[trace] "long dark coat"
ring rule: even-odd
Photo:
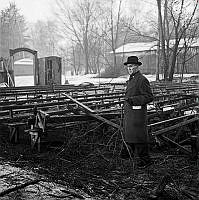
[[[137,72],[134,76],[130,76],[130,78],[127,82],[127,86],[125,96],[126,102],[125,100],[124,107],[124,138],[126,142],[133,143],[147,143],[148,141],[147,124],[147,103],[151,102],[153,99],[153,95],[150,86],[150,84],[146,77],[144,76],[139,72]]]

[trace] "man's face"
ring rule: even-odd
[[[130,75],[137,72],[138,70],[138,65],[133,64],[129,64],[128,63],[127,68],[129,75]]]

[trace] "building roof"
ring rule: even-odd
[[[115,50],[116,54],[131,53],[133,53],[137,55],[157,50],[157,41],[152,41],[154,42],[144,42],[132,43],[128,43],[124,45],[121,46]],[[199,38],[198,38],[190,45],[188,46],[193,47],[199,47]],[[184,45],[184,40],[181,40],[179,46],[179,47],[183,47]],[[170,46],[172,46],[174,44],[175,40],[170,40]],[[113,52],[114,51],[109,52],[112,54]]]
[[[140,52],[147,51],[156,50],[157,48],[157,41],[153,41],[155,42],[146,42],[132,43],[128,43],[124,45],[123,45],[116,49],[116,53],[123,53],[136,52]]]

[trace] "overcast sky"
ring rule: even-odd
[[[26,19],[26,21],[31,22],[35,22],[38,20],[45,20],[53,18],[53,8],[55,4],[55,0],[0,0],[0,11],[9,5],[9,2],[15,2],[17,6],[18,9],[20,9],[20,13],[24,15]],[[142,13],[147,11],[149,9],[153,9],[156,7],[156,3],[151,0],[125,0],[123,5],[127,13],[130,12],[135,12],[135,7],[142,10]],[[67,1],[71,1],[69,0],[64,0]]]
[[[9,5],[9,2],[15,2],[17,6],[18,9],[20,9],[20,13],[25,16],[26,20],[29,22],[34,22],[40,19],[41,20],[45,20],[49,18],[52,18],[53,14],[52,8],[53,8],[52,2],[53,4],[54,0],[9,0],[0,0],[0,11]]]

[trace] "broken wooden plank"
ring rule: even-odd
[[[191,123],[199,120],[199,116],[193,118],[192,119],[181,122],[172,126],[168,127],[164,129],[163,129],[150,133],[155,136],[161,135],[167,132],[182,126],[184,126]]]
[[[162,137],[166,140],[178,147],[180,149],[186,154],[191,155],[191,152],[187,149],[176,142],[167,137],[163,135],[160,137]]]
[[[148,125],[149,128],[153,126],[161,125],[165,123],[170,122],[181,119],[188,117],[191,117],[197,115],[195,114],[188,114],[190,115],[185,115],[178,117],[173,118],[166,120],[158,122],[151,124]]]
[[[93,113],[88,113],[89,115],[97,119],[98,120],[103,122],[117,129],[121,129],[123,128],[119,125],[109,120],[105,119],[105,118],[100,116]]]
[[[112,122],[112,121],[106,119],[96,114],[96,112],[83,104],[78,101],[69,95],[64,93],[63,95],[66,96],[71,100],[77,104],[82,108],[83,108],[86,113],[91,116],[97,119],[98,120],[103,122],[115,128],[122,130],[121,126],[117,124]]]
[[[68,98],[73,101],[73,102],[77,104],[87,112],[91,113],[95,113],[95,111],[94,111],[87,106],[80,102],[75,99],[69,95],[65,93],[62,93],[62,95],[66,96]]]

